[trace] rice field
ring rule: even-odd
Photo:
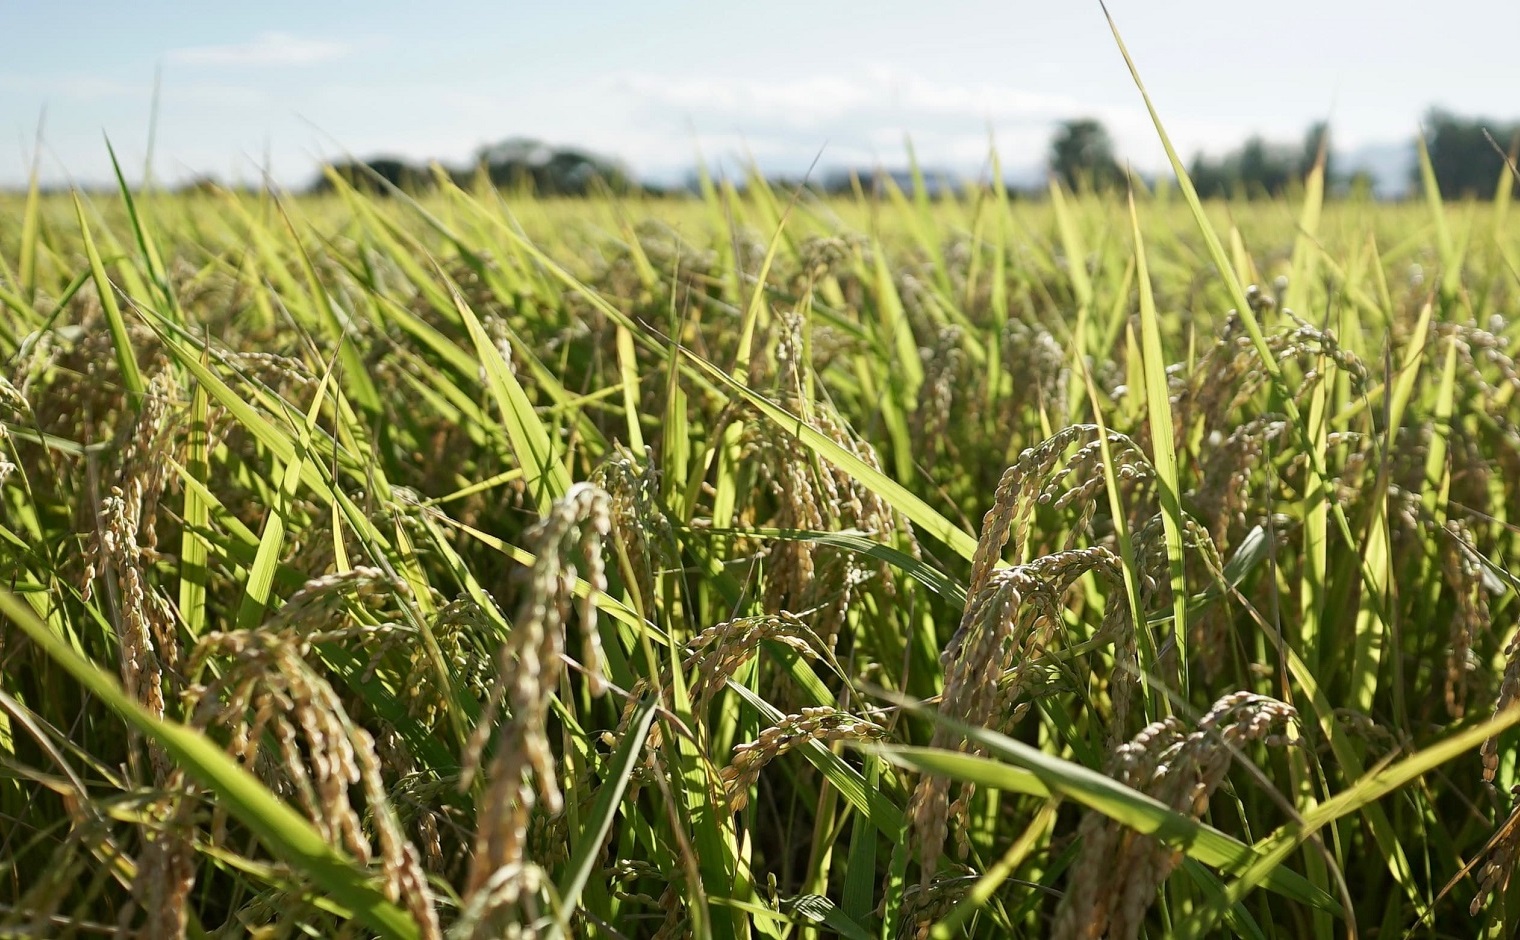
[[[339,178],[321,199],[223,192],[0,196],[0,736],[0,937],[267,937],[1511,937],[1520,919],[1516,744],[1520,377],[1515,361],[1520,255],[1508,176],[1493,204],[1443,202],[1434,185],[1403,205],[1325,201],[1317,172],[1286,201],[1199,204],[1184,185],[1015,199],[995,183],[931,201],[924,188],[839,199],[704,178],[701,198],[560,201],[442,184],[427,197],[361,195]]]

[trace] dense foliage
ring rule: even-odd
[[[215,193],[77,201],[31,196],[0,209],[0,375],[0,934],[259,936],[952,936],[1301,936],[1508,935],[1517,921],[1514,709],[1520,682],[1514,567],[1520,500],[1520,374],[1512,358],[1520,251],[1504,176],[1494,204],[1421,204],[1322,203],[1318,172],[1280,201],[1198,206],[1186,190],[1013,202],[999,189],[832,200],[706,182],[703,199],[540,201],[444,187],[421,202],[355,192],[340,175],[322,199]]]

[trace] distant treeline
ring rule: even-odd
[[[1202,197],[1277,197],[1304,180],[1323,154],[1327,189],[1332,192],[1370,191],[1374,182],[1366,169],[1340,174],[1334,160],[1328,123],[1312,124],[1299,144],[1272,142],[1255,135],[1237,149],[1217,158],[1198,153],[1188,166],[1188,175]],[[1441,109],[1432,109],[1424,118],[1422,132],[1435,178],[1444,196],[1492,198],[1503,175],[1514,171],[1514,158],[1520,139],[1520,124],[1462,117]],[[1123,172],[1105,128],[1093,119],[1064,121],[1052,141],[1047,166],[1070,186],[1112,187],[1122,182]],[[1415,161],[1410,171],[1410,192],[1419,193],[1421,188],[1421,163]]]
[[[503,189],[524,190],[546,196],[584,196],[607,192],[622,194],[637,192],[648,195],[678,195],[699,192],[699,177],[694,170],[683,185],[660,186],[637,180],[620,162],[576,148],[553,147],[532,139],[516,138],[480,150],[471,165],[454,167],[420,164],[389,156],[337,162],[324,166],[307,190],[314,195],[332,191],[334,175],[360,191],[383,195],[397,189],[410,193],[425,192],[437,186],[440,173],[465,189],[483,182]],[[829,169],[807,179],[772,175],[767,182],[780,187],[804,186],[829,194],[848,194],[859,190],[869,194],[880,191],[888,177],[905,190],[914,186],[908,171]],[[935,195],[951,186],[942,174],[928,173],[923,183]],[[747,182],[735,182],[741,191]]]
[[[620,161],[577,148],[552,146],[533,139],[513,138],[479,150],[469,165],[441,168],[386,156],[329,163],[307,189],[314,193],[332,191],[334,175],[360,190],[384,195],[394,188],[416,194],[436,187],[439,172],[464,188],[485,185],[549,196],[584,196],[602,193],[668,195],[696,192],[695,172],[684,186],[660,187],[639,181]],[[1324,121],[1311,126],[1299,142],[1275,142],[1255,136],[1225,155],[1195,154],[1187,169],[1201,197],[1273,198],[1300,184],[1324,153],[1327,189],[1332,195],[1374,191],[1374,178],[1365,168],[1343,174],[1332,155],[1330,127]],[[1445,196],[1491,198],[1506,168],[1506,150],[1512,163],[1520,137],[1520,122],[1501,122],[1460,116],[1440,108],[1427,112],[1422,131],[1436,181]],[[1060,123],[1051,139],[1045,163],[1047,171],[1071,188],[1111,189],[1125,184],[1125,171],[1107,130],[1097,119],[1079,118]],[[773,177],[771,183],[809,188],[825,194],[880,193],[888,178],[905,190],[915,185],[909,172],[878,169],[829,169],[809,178]],[[963,182],[927,171],[921,177],[931,196],[962,186]],[[1408,182],[1412,194],[1421,190],[1419,161],[1414,162]],[[186,188],[203,188],[212,183],[199,179]]]
[[[472,165],[442,169],[458,185],[468,187],[483,182],[501,188],[525,188],[543,196],[582,196],[598,192],[624,193],[642,188],[619,162],[576,148],[552,147],[532,139],[513,138],[479,150]],[[308,188],[311,193],[332,191],[334,174],[359,190],[384,194],[394,187],[409,192],[425,191],[437,185],[436,169],[392,157],[378,157],[360,161],[345,161],[327,165]]]

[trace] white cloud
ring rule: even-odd
[[[632,106],[624,111],[642,123],[687,129],[703,140],[739,133],[747,145],[737,151],[806,165],[822,146],[822,165],[870,162],[898,165],[905,161],[904,139],[911,137],[921,163],[971,173],[986,162],[989,145],[997,146],[1006,171],[1042,164],[1050,137],[1059,120],[1092,116],[1107,125],[1121,156],[1150,171],[1165,166],[1164,154],[1145,110],[1137,103],[1116,104],[1003,84],[947,81],[891,67],[877,66],[847,73],[748,78],[629,72],[609,80],[606,97],[621,96]],[[1233,147],[1256,129],[1239,119],[1168,119],[1168,131],[1187,157],[1199,149],[1215,151]],[[669,140],[660,153],[636,154],[656,165],[668,163],[684,145],[689,156],[691,133]],[[609,135],[617,130],[615,119],[604,129]]]
[[[817,159],[818,175],[843,167],[905,166],[905,139],[911,139],[920,164],[930,171],[973,177],[986,173],[992,146],[1010,178],[1039,181],[1051,135],[1060,119],[1094,116],[1108,127],[1120,156],[1148,173],[1165,168],[1165,159],[1143,106],[1066,92],[1052,93],[996,82],[961,81],[916,71],[870,66],[780,75],[771,80],[642,71],[586,76],[577,82],[523,86],[488,82],[464,88],[444,80],[368,84],[319,82],[306,89],[294,110],[286,99],[253,85],[165,82],[165,115],[173,117],[182,101],[188,114],[207,104],[247,117],[235,124],[249,129],[241,145],[260,161],[268,139],[280,179],[300,185],[322,157],[388,155],[465,164],[478,147],[508,136],[534,137],[553,145],[575,145],[623,161],[640,177],[663,182],[678,182],[700,157],[730,172],[741,172],[753,159],[765,172],[801,174]],[[1272,139],[1295,140],[1297,130],[1251,126],[1232,114],[1167,119],[1167,128],[1186,159],[1199,149],[1220,152],[1259,130]],[[166,155],[171,135],[160,135]]]
[[[189,64],[220,66],[249,66],[306,65],[331,61],[345,57],[355,49],[351,43],[301,37],[281,32],[263,32],[247,42],[179,48],[169,52],[167,57],[171,61]]]
[[[1001,118],[1052,118],[1082,111],[1082,104],[1069,96],[1045,94],[1009,86],[985,84],[968,85],[942,82],[887,67],[876,67],[848,75],[818,75],[789,78],[744,79],[664,76],[647,73],[628,73],[614,80],[615,87],[651,105],[702,113],[783,122],[798,127],[815,126],[849,115],[862,114],[936,116],[982,121]]]

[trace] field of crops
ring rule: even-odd
[[[1433,185],[1410,203],[1325,202],[1316,174],[1288,201],[1199,205],[1187,188],[1014,199],[995,185],[932,201],[921,190],[839,199],[706,180],[701,199],[553,201],[449,186],[418,200],[338,189],[322,199],[224,193],[0,196],[0,936],[703,937],[1510,937],[1520,922],[1520,815],[1513,815],[1520,671],[1515,567],[1520,519],[1520,242],[1506,177],[1494,204],[1443,204]]]

